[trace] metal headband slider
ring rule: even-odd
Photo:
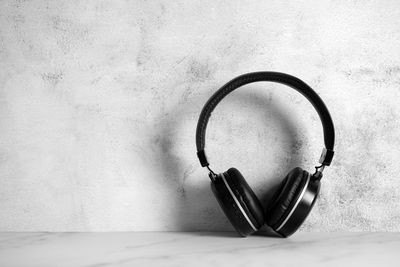
[[[329,166],[332,160],[334,155],[334,151],[329,149],[323,148],[321,156],[319,161],[322,165]]]

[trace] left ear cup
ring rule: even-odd
[[[319,191],[320,185],[319,180],[312,180],[309,173],[297,167],[288,174],[282,183],[281,188],[277,191],[277,196],[268,210],[266,217],[267,224],[274,230],[283,236],[288,236],[295,232],[301,225],[311,210],[314,204]]]
[[[231,168],[225,173],[229,185],[232,189],[233,192],[239,200],[243,208],[248,215],[254,226],[258,229],[264,224],[264,214],[263,209],[260,202],[255,194],[240,172],[236,168]]]
[[[262,208],[260,203],[256,196],[247,183],[244,178],[237,169],[231,168],[227,172],[220,174],[216,177],[215,181],[211,183],[212,190],[225,214],[238,233],[243,236],[246,236],[258,230],[264,224],[264,217]]]

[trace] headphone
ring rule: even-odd
[[[327,108],[322,100],[313,89],[301,80],[293,76],[277,72],[254,72],[239,76],[230,81],[213,94],[202,109],[198,122],[196,132],[196,141],[197,153],[201,166],[208,167],[212,190],[226,216],[239,234],[244,237],[256,232],[262,225],[266,224],[282,237],[290,236],[301,226],[315,203],[320,189],[320,180],[325,166],[329,166],[332,161],[335,135],[333,122]],[[220,101],[231,92],[240,87],[247,84],[261,81],[275,82],[289,86],[299,92],[309,100],[316,110],[322,122],[325,146],[323,150],[319,161],[321,165],[315,167],[316,171],[313,175],[298,167],[290,171],[273,197],[271,203],[267,203],[265,213],[260,202],[255,194],[239,171],[233,167],[223,173],[215,174],[209,166],[204,149],[207,123],[212,112]]]

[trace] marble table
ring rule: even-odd
[[[4,267],[21,266],[83,266],[87,267],[114,266],[223,266],[362,266],[400,266],[400,233],[298,233],[287,239],[258,235],[245,238],[239,238],[233,233],[227,232],[117,232],[115,233],[0,233],[0,266]]]

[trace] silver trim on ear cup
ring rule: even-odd
[[[226,180],[225,176],[221,173],[221,177],[224,183],[232,197],[242,213],[245,218],[249,224],[253,229],[255,231],[257,231],[257,229],[253,224],[245,212],[240,204],[240,203],[231,189]]]
[[[282,223],[275,231],[279,231],[286,223],[289,219],[297,207],[303,197],[303,196],[307,189],[307,187],[309,183],[310,178],[310,174],[307,175],[307,180],[301,193],[295,204],[288,215]]]

